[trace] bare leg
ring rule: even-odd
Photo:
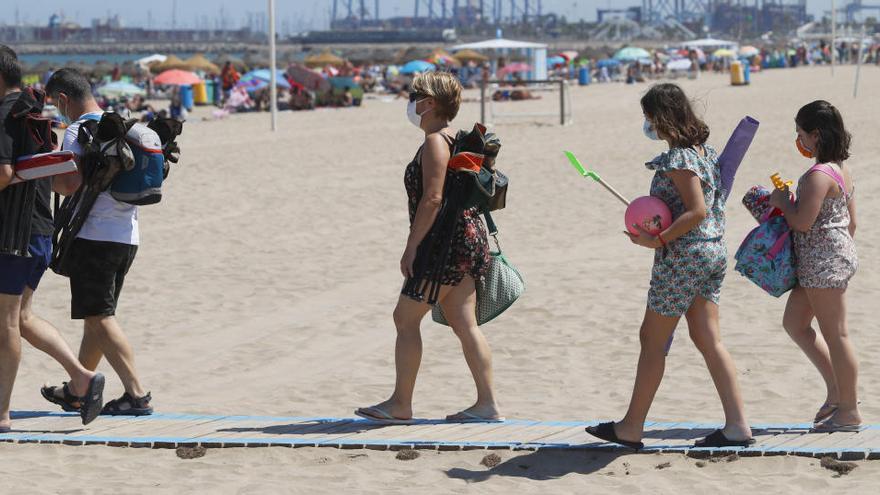
[[[21,357],[21,338],[19,326],[19,319],[21,296],[15,295],[0,294],[0,427],[7,428],[11,426],[10,409],[11,396]]]
[[[473,278],[465,277],[463,281],[452,289],[441,302],[444,314],[461,343],[463,352],[467,363],[471,371],[477,390],[477,402],[465,411],[481,418],[494,419],[501,416],[494,392],[491,351],[484,335],[478,327],[475,314],[476,302],[476,290]]]
[[[71,393],[77,396],[86,396],[89,384],[95,374],[81,365],[66,342],[55,327],[48,322],[35,315],[32,310],[33,290],[27,287],[22,296],[20,314],[20,334],[34,347],[49,355],[64,367],[71,380],[70,385]]]
[[[88,330],[88,323],[84,321],[84,331],[80,346],[78,357],[81,364],[86,368],[93,371],[96,370],[104,356],[101,346],[99,335],[97,332],[92,332]]]
[[[114,316],[95,316],[85,318],[85,332],[95,339],[99,346],[102,353],[106,356],[108,361],[121,380],[126,392],[134,398],[140,398],[146,395],[138,379],[135,367],[134,354],[129,342]]]
[[[675,329],[680,318],[663,316],[647,308],[640,331],[641,349],[637,369],[636,377],[628,410],[623,420],[615,424],[615,432],[621,440],[637,442],[641,440],[645,421],[651,405],[664,373],[666,356],[665,349],[668,340]]]
[[[397,333],[395,348],[395,358],[396,376],[394,392],[389,399],[374,406],[399,419],[408,419],[412,417],[412,402],[416,380],[422,356],[422,343],[420,331],[420,323],[423,318],[431,309],[430,305],[412,300],[408,297],[401,295],[393,314],[393,318]],[[452,287],[442,286],[439,297],[442,301]]]
[[[834,423],[845,425],[860,424],[862,420],[858,409],[857,386],[858,365],[853,345],[849,338],[846,320],[846,312],[845,289],[805,289],[829,350],[839,395],[839,410],[830,418]]]
[[[745,417],[742,398],[737,382],[735,365],[732,358],[720,340],[719,310],[718,305],[698,296],[694,301],[686,314],[691,339],[703,356],[720,398],[725,416],[725,425],[722,431],[725,437],[735,441],[748,439],[752,437],[751,430]]]
[[[793,289],[788,299],[783,320],[783,326],[794,342],[798,345],[820,373],[826,385],[826,404],[837,404],[839,400],[839,395],[829,350],[824,338],[814,330],[811,324],[814,317],[814,313],[805,289],[799,286]]]

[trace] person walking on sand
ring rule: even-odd
[[[457,115],[461,99],[461,86],[457,78],[450,73],[430,72],[415,76],[409,96],[407,116],[411,123],[424,133],[425,139],[414,158],[406,167],[404,179],[409,203],[410,231],[400,263],[401,274],[407,279],[414,275],[413,267],[418,247],[426,237],[437,217],[442,203],[448,163],[454,141],[449,124]],[[443,272],[438,300],[449,323],[461,343],[463,352],[477,388],[477,401],[472,406],[445,419],[456,422],[503,422],[495,395],[493,384],[491,354],[487,341],[477,325],[475,308],[476,298],[475,280],[479,280],[488,268],[489,256],[487,233],[476,208],[463,210],[454,230],[449,263],[432,268]],[[356,409],[357,416],[381,423],[402,424],[413,422],[412,398],[422,354],[420,323],[431,307],[423,298],[405,295],[402,291],[393,314],[397,334],[395,351],[396,379],[394,391],[389,399],[373,406]]]
[[[720,291],[726,268],[727,250],[723,237],[725,229],[725,200],[721,189],[717,152],[706,144],[710,129],[695,114],[684,92],[675,84],[659,84],[652,87],[640,100],[645,119],[643,130],[648,139],[667,142],[669,149],[645,165],[655,171],[649,192],[669,206],[673,219],[671,225],[654,236],[636,224],[639,235],[627,233],[632,243],[654,250],[654,262],[646,310],[640,331],[641,350],[629,409],[621,421],[604,423],[586,429],[592,436],[638,450],[643,448],[644,423],[664,373],[667,345],[681,317],[686,317],[691,339],[703,356],[721,400],[726,420],[724,427],[696,442],[697,447],[747,446],[754,442],[744,411],[733,360],[720,340],[719,317]]]
[[[21,358],[21,337],[52,357],[62,365],[69,374],[70,382],[64,384],[63,391],[83,406],[80,410],[83,424],[88,424],[96,418],[102,407],[104,376],[86,369],[78,362],[67,344],[56,329],[48,322],[38,317],[33,310],[34,295],[51,259],[53,230],[50,194],[52,179],[46,178],[10,184],[15,175],[13,167],[18,156],[34,153],[40,148],[23,126],[25,117],[15,118],[10,114],[17,114],[29,105],[32,112],[40,112],[41,102],[20,90],[21,69],[14,51],[0,44],[0,434],[11,429],[10,406],[11,393]],[[40,140],[51,140],[51,136],[45,135]]]
[[[837,109],[826,101],[818,100],[802,107],[796,115],[796,144],[800,153],[815,163],[799,178],[796,201],[792,201],[787,187],[783,190],[773,190],[769,204],[780,209],[793,232],[793,245],[797,262],[797,285],[789,295],[783,319],[783,327],[819,371],[826,385],[826,399],[813,418],[818,431],[853,431],[859,429],[862,421],[858,408],[857,391],[858,365],[853,344],[849,337],[846,318],[846,291],[850,280],[858,268],[858,259],[855,246],[856,214],[853,180],[849,169],[844,163],[849,157],[850,136]],[[814,318],[818,321],[821,339],[811,325]]]
[[[79,352],[79,360],[87,369],[94,370],[105,355],[122,382],[125,392],[120,398],[107,402],[101,414],[118,415],[146,415],[152,413],[151,394],[145,391],[136,372],[133,350],[115,315],[125,277],[132,265],[139,245],[138,207],[115,200],[108,191],[100,193],[76,238],[69,249],[70,268],[71,318],[84,320],[84,333]],[[74,69],[64,68],[52,75],[46,88],[63,118],[71,122],[65,133],[62,148],[76,153],[78,162],[82,157],[82,148],[77,139],[80,126],[87,119],[99,119],[104,113],[92,96],[88,81],[83,74]],[[43,387],[44,397],[68,410],[77,408],[79,404],[66,398],[61,387]],[[82,186],[82,178],[78,173],[63,178],[55,188],[68,197]]]

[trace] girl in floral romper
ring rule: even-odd
[[[639,235],[628,234],[634,244],[653,249],[655,256],[646,311],[640,331],[641,349],[636,378],[629,408],[623,420],[587,428],[588,432],[601,439],[637,449],[641,448],[644,423],[664,373],[667,345],[682,315],[686,318],[691,338],[704,357],[720,397],[726,418],[725,426],[697,442],[697,447],[748,446],[754,441],[744,413],[733,360],[720,341],[718,301],[726,267],[727,252],[723,237],[725,228],[724,196],[720,188],[720,174],[715,150],[705,144],[710,130],[694,113],[684,92],[675,84],[660,84],[651,88],[640,101],[645,118],[644,131],[649,139],[666,141],[670,149],[645,165],[655,172],[650,192],[669,206],[673,218],[672,225],[653,236],[638,224]]]
[[[783,327],[816,367],[826,383],[826,399],[815,415],[816,429],[824,431],[858,431],[862,420],[858,410],[857,389],[858,367],[853,346],[847,334],[845,295],[849,280],[857,271],[858,261],[853,238],[855,231],[855,204],[849,167],[844,167],[851,139],[845,128],[839,111],[828,102],[819,100],[802,107],[796,117],[797,149],[814,163],[798,181],[797,201],[791,201],[788,189],[774,191],[770,199],[771,205],[781,209],[792,230],[797,267],[798,284],[789,296],[783,320]],[[815,317],[823,338],[819,339],[811,324]]]

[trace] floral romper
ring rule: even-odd
[[[698,295],[718,305],[720,298],[720,291],[727,265],[727,249],[723,239],[725,227],[725,199],[720,187],[720,172],[717,162],[717,152],[711,147],[704,144],[705,158],[695,148],[673,148],[645,164],[647,168],[656,172],[651,184],[650,194],[664,201],[671,210],[673,221],[685,212],[686,208],[672,180],[666,172],[676,170],[690,170],[700,179],[706,208],[707,216],[698,226],[682,236],[668,243],[668,247],[656,249],[648,298],[648,308],[662,316],[679,317],[686,313]]]
[[[848,204],[853,194],[846,192],[844,182],[838,171],[827,165],[817,165],[812,168],[799,179],[798,188],[811,173],[816,172],[826,173],[838,183],[842,195],[838,197],[825,197],[818,215],[810,230],[806,232],[793,231],[793,239],[797,268],[798,285],[807,288],[837,288],[846,289],[849,281],[858,268],[858,259],[854,241],[849,231],[850,218]]]
[[[471,208],[463,211],[455,226],[449,260],[442,269],[441,284],[453,286],[459,285],[467,274],[479,282],[487,270],[490,259],[487,232],[481,219],[478,208]],[[414,222],[418,206],[422,196],[423,188],[421,156],[421,147],[413,160],[406,167],[404,178],[404,182],[408,198],[410,225]],[[452,139],[447,135],[443,135],[449,143],[451,148],[453,144]]]

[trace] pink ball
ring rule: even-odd
[[[637,224],[653,235],[660,233],[671,225],[672,221],[671,211],[665,203],[657,197],[649,196],[643,196],[632,201],[626,210],[625,215],[625,222],[627,230],[633,234],[641,233],[632,224]]]

